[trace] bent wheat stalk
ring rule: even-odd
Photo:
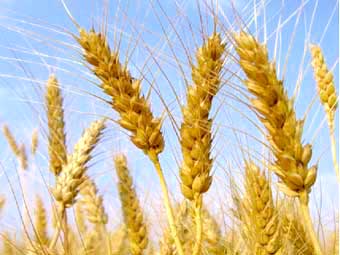
[[[243,32],[234,35],[236,50],[240,58],[239,63],[248,78],[244,82],[248,90],[254,97],[251,102],[261,121],[265,127],[268,133],[267,138],[269,142],[276,159],[270,167],[280,179],[282,183],[278,184],[281,190],[289,196],[295,197],[299,198],[300,209],[312,240],[316,254],[318,255],[322,254],[319,242],[316,236],[311,220],[308,208],[310,190],[316,179],[317,173],[317,166],[307,167],[312,155],[312,146],[308,144],[303,146],[302,142],[303,120],[297,120],[294,108],[294,102],[288,96],[283,86],[283,81],[277,79],[275,64],[269,61],[266,46],[259,44],[257,40],[249,34]]]
[[[335,88],[333,75],[331,71],[327,67],[322,51],[320,47],[316,45],[311,45],[310,49],[312,56],[312,64],[314,71],[314,76],[317,83],[317,88],[320,100],[324,107],[330,132],[331,146],[333,162],[338,181],[340,183],[339,165],[337,161],[336,144],[335,135],[335,113],[338,106],[337,101],[337,97]]]
[[[212,177],[210,173],[212,167],[213,161],[210,156],[212,140],[211,128],[213,119],[209,119],[209,114],[211,109],[213,98],[216,94],[220,86],[221,81],[220,74],[223,62],[223,55],[225,48],[218,33],[214,33],[196,53],[197,65],[192,67],[192,79],[195,84],[187,88],[187,105],[183,107],[183,122],[180,129],[181,139],[181,147],[183,158],[183,162],[180,170],[181,186],[182,194],[188,199],[193,201],[194,205],[196,228],[196,240],[193,252],[196,255],[201,254],[202,232],[202,217],[201,213],[202,207],[202,199],[203,193],[207,192],[212,182]]]

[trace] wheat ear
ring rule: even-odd
[[[104,124],[105,120],[103,119],[91,123],[90,127],[86,129],[82,136],[78,142],[74,147],[73,153],[69,156],[67,165],[66,163],[63,168],[60,174],[56,178],[56,182],[54,188],[51,190],[54,197],[57,202],[58,212],[59,219],[63,219],[65,215],[65,209],[73,205],[76,197],[79,192],[79,186],[83,183],[84,179],[84,174],[87,169],[86,165],[91,158],[91,153],[92,151],[99,141],[100,137],[105,126]],[[58,237],[59,233],[56,234],[51,242],[50,247],[54,247]],[[56,228],[60,230],[60,227]]]
[[[141,93],[141,80],[133,78],[127,68],[120,63],[118,52],[112,52],[104,34],[97,33],[93,30],[88,32],[81,28],[77,40],[84,51],[83,55],[85,59],[92,67],[92,72],[102,81],[100,86],[107,95],[111,97],[111,107],[118,112],[120,116],[119,124],[124,128],[131,132],[131,141],[148,156],[154,165],[159,178],[163,194],[163,199],[166,210],[168,221],[180,255],[183,255],[181,245],[177,236],[177,232],[175,228],[175,221],[166,183],[161,167],[158,155],[164,150],[164,139],[161,130],[162,122],[160,118],[155,118],[152,113],[149,104],[145,98]]]
[[[37,129],[34,129],[32,133],[31,142],[31,151],[32,155],[35,155],[36,154],[39,142],[38,131]]]
[[[207,192],[212,182],[212,178],[210,174],[213,161],[210,156],[212,140],[211,128],[212,126],[212,119],[208,119],[213,99],[219,89],[221,81],[220,74],[222,68],[225,46],[222,42],[219,34],[214,33],[196,53],[197,66],[192,66],[192,78],[194,85],[187,87],[187,105],[183,107],[183,122],[180,129],[181,139],[181,147],[183,158],[183,162],[180,170],[181,186],[182,194],[188,199],[193,201],[195,206],[196,236],[196,242],[193,254],[200,255],[202,239],[202,218],[201,213],[203,193]]]
[[[43,201],[42,201],[41,197],[37,196],[36,198],[35,217],[35,225],[34,225],[36,236],[36,242],[37,242],[43,245],[47,245],[49,241],[47,230],[47,218],[46,211],[44,207]]]
[[[3,132],[4,136],[8,143],[12,151],[16,157],[20,164],[21,169],[23,170],[27,170],[28,166],[27,156],[24,144],[18,145],[14,136],[7,125],[4,125],[3,128]]]
[[[337,160],[336,146],[335,133],[335,113],[338,107],[336,91],[332,71],[328,70],[324,56],[320,47],[316,45],[311,45],[310,49],[312,56],[312,66],[314,70],[314,76],[317,83],[317,88],[321,103],[323,104],[326,114],[330,133],[333,162],[339,184],[340,182],[339,166]]]
[[[247,162],[245,174],[246,178],[245,184],[246,196],[245,205],[247,208],[249,222],[248,229],[249,233],[255,238],[256,242],[254,249],[255,249],[256,254],[281,254],[284,248],[283,248],[281,240],[282,237],[277,212],[274,206],[270,184],[265,175],[253,162]]]
[[[147,228],[143,218],[143,212],[141,208],[134,188],[133,187],[133,182],[128,170],[126,158],[124,155],[118,154],[120,155],[116,155],[114,159],[116,171],[118,178],[118,187],[120,199],[122,204],[122,208],[124,220],[128,231],[128,235],[130,243],[130,250],[131,254],[136,255],[141,255],[146,248],[148,243]]]
[[[64,128],[65,124],[64,120],[63,99],[60,89],[59,83],[55,75],[50,75],[46,85],[45,102],[46,106],[46,110],[48,125],[49,134],[48,135],[48,145],[50,168],[51,172],[55,175],[59,174],[62,168],[62,165],[66,163],[67,159],[66,144],[66,140]]]
[[[0,195],[0,214],[1,212],[4,207],[6,202],[6,198],[4,196]]]
[[[303,146],[302,142],[303,120],[297,120],[294,109],[293,100],[289,99],[283,85],[283,81],[277,79],[275,64],[269,61],[266,45],[262,45],[252,36],[244,32],[234,35],[236,46],[236,50],[240,58],[239,63],[248,78],[244,82],[249,91],[254,97],[251,102],[261,121],[266,128],[268,133],[267,138],[270,144],[276,159],[274,163],[270,167],[282,181],[279,185],[280,189],[289,196],[298,197],[300,204],[300,209],[312,239],[315,250],[318,255],[322,254],[320,246],[313,227],[308,207],[310,189],[315,182],[317,174],[317,166],[307,167],[312,155],[312,146],[308,144]]]

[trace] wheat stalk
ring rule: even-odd
[[[64,120],[63,99],[60,89],[59,83],[55,75],[51,74],[49,78],[46,85],[45,101],[48,126],[49,133],[48,138],[48,148],[50,160],[50,170],[54,175],[58,175],[61,171],[63,164],[65,164],[67,160],[66,141],[65,133],[64,128],[65,124]]]
[[[131,254],[136,255],[141,255],[146,248],[148,243],[147,231],[147,227],[144,221],[143,216],[143,212],[141,208],[135,191],[133,187],[133,182],[128,169],[125,155],[120,154],[116,155],[114,159],[116,171],[118,178],[118,187],[120,199],[121,200],[124,219],[128,231],[128,235],[130,242],[130,250]]]
[[[322,51],[320,47],[316,45],[311,45],[310,49],[312,56],[312,64],[314,71],[314,76],[317,83],[317,88],[321,103],[323,104],[326,114],[330,133],[333,162],[338,181],[339,183],[340,181],[339,166],[337,160],[336,146],[335,133],[335,114],[338,106],[337,101],[337,97],[336,92],[333,75],[331,71],[327,67]]]
[[[312,224],[308,208],[309,193],[312,186],[315,182],[317,173],[317,166],[307,167],[312,155],[312,147],[308,144],[303,146],[302,142],[303,120],[297,120],[293,105],[293,101],[289,99],[281,81],[277,79],[275,64],[268,61],[268,54],[265,45],[261,45],[254,37],[244,32],[234,35],[236,46],[236,50],[240,58],[239,63],[248,78],[243,82],[254,97],[251,102],[261,121],[266,128],[268,133],[267,138],[270,144],[276,159],[274,163],[270,167],[282,181],[279,185],[280,189],[289,196],[298,197],[300,202],[300,209],[312,239],[315,250],[317,254],[322,254],[321,249]]]
[[[220,74],[223,62],[223,55],[225,46],[222,42],[219,34],[214,33],[196,53],[197,62],[197,66],[192,66],[192,78],[194,85],[187,88],[187,105],[183,107],[183,122],[180,129],[181,139],[181,147],[183,158],[183,162],[180,170],[181,186],[182,194],[188,199],[193,201],[195,205],[196,233],[196,241],[193,253],[197,255],[201,253],[202,231],[202,218],[201,214],[202,202],[202,194],[207,192],[212,182],[212,177],[210,173],[213,161],[210,156],[212,140],[211,128],[213,119],[209,119],[209,115],[213,98],[216,94],[220,86],[221,81]]]

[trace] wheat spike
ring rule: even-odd
[[[47,221],[46,210],[45,210],[43,202],[40,196],[37,196],[36,199],[35,218],[35,225],[34,225],[36,236],[36,241],[41,244],[43,245],[47,245],[49,241],[48,235],[47,232]]]
[[[119,194],[122,205],[123,214],[125,223],[128,231],[128,235],[130,242],[130,252],[134,255],[141,255],[146,248],[148,243],[147,231],[147,227],[144,222],[142,209],[141,208],[134,188],[133,187],[133,182],[128,170],[126,158],[124,155],[120,154],[115,156],[114,161],[117,174],[119,180],[118,185]]]
[[[60,89],[59,83],[55,75],[50,75],[46,85],[46,90],[45,99],[46,107],[49,133],[48,138],[48,146],[50,161],[50,170],[55,174],[53,175],[58,175],[62,169],[62,165],[66,163],[67,158],[66,145],[65,140],[66,140],[64,128],[65,124],[64,120],[63,99]]]
[[[84,209],[87,215],[87,220],[93,224],[96,225],[106,225],[108,221],[108,217],[105,211],[105,209],[103,205],[103,200],[102,196],[98,195],[98,191],[96,186],[94,182],[88,177],[86,177],[85,180],[81,186],[80,190],[80,194],[83,196],[79,202],[83,205],[83,209]]]
[[[320,47],[316,45],[311,45],[310,49],[312,54],[312,64],[314,71],[314,76],[317,83],[318,92],[319,94],[320,100],[324,107],[327,114],[328,120],[330,124],[334,127],[334,115],[338,105],[337,102],[337,98],[334,81],[333,75],[331,71],[327,67],[322,51]]]
[[[307,167],[312,155],[312,147],[308,144],[303,146],[302,142],[303,120],[297,120],[293,106],[293,101],[289,99],[283,86],[283,82],[277,79],[276,71],[274,63],[269,62],[267,50],[265,46],[258,43],[255,38],[244,32],[235,36],[236,46],[236,50],[240,58],[239,63],[246,74],[247,78],[244,82],[248,89],[255,97],[251,100],[253,106],[259,115],[261,120],[268,132],[267,140],[268,139],[275,155],[276,161],[272,164],[271,168],[280,178],[284,185],[281,186],[282,191],[291,196],[299,196],[308,199],[308,194],[316,179],[317,170],[317,166]]]
[[[68,162],[63,168],[61,173],[57,177],[55,187],[51,190],[56,200],[61,203],[65,208],[69,207],[73,204],[76,197],[79,191],[79,186],[84,180],[84,175],[86,170],[86,166],[87,162],[91,159],[91,153],[94,148],[99,141],[102,132],[105,126],[104,124],[105,120],[104,119],[91,123],[90,127],[86,129],[81,138],[75,146],[73,152],[68,158]]]
[[[207,192],[212,182],[212,177],[210,173],[213,161],[210,156],[212,140],[212,132],[211,134],[212,121],[209,117],[213,99],[219,89],[221,81],[220,73],[222,68],[225,45],[222,42],[219,34],[214,33],[196,53],[197,66],[192,66],[192,78],[194,85],[187,87],[187,105],[182,108],[183,116],[183,121],[180,129],[181,141],[180,140],[183,158],[183,162],[180,169],[181,187],[182,194],[189,200],[193,200],[195,205],[196,235],[196,242],[193,254],[197,255],[201,253],[202,233],[202,217],[201,213],[202,201],[202,194]]]
[[[278,184],[280,190],[289,196],[298,197],[300,202],[300,209],[304,220],[313,241],[314,248],[318,255],[322,253],[319,243],[315,233],[308,208],[309,194],[312,186],[315,182],[317,174],[317,166],[307,167],[312,155],[312,148],[311,144],[303,145],[302,142],[303,120],[297,120],[294,108],[293,100],[289,99],[283,85],[283,81],[278,80],[274,63],[269,62],[267,49],[265,45],[261,45],[253,36],[244,32],[234,35],[236,46],[236,50],[240,58],[239,63],[247,77],[244,82],[249,91],[254,97],[251,102],[261,121],[266,128],[268,133],[267,138],[270,144],[276,159],[270,167],[279,177],[282,182]]]
[[[248,230],[248,234],[254,237],[255,241],[254,254],[259,254],[263,255],[268,254],[281,254],[283,249],[281,241],[282,236],[279,224],[277,212],[274,206],[270,184],[265,175],[253,162],[246,162],[246,171],[245,178],[246,176],[245,187],[246,195],[243,206],[247,208],[244,212],[248,214],[246,216],[248,220],[246,223]]]
[[[222,68],[223,59],[222,57],[225,47],[222,42],[219,34],[213,34],[201,48],[197,52],[196,56],[198,64],[192,67],[192,78],[194,85],[187,88],[187,105],[183,107],[183,122],[181,126],[181,146],[183,158],[183,163],[180,172],[182,193],[188,199],[193,200],[196,194],[200,195],[208,190],[211,184],[212,180],[210,173],[212,165],[212,160],[210,154],[212,140],[211,133],[211,127],[212,121],[209,117],[212,101],[220,86],[220,72]]]
[[[6,198],[4,196],[0,195],[0,215],[4,207],[6,202]]]
[[[93,30],[89,32],[81,29],[79,38],[77,40],[84,50],[84,58],[93,67],[92,71],[102,82],[101,87],[105,93],[111,97],[111,107],[120,114],[119,124],[124,128],[131,132],[131,140],[137,147],[141,149],[147,154],[157,155],[164,150],[164,142],[161,130],[161,120],[153,117],[149,104],[141,93],[141,80],[137,80],[133,78],[125,66],[120,63],[118,52],[112,52],[104,35]]]
[[[334,166],[337,177],[340,183],[339,164],[338,166],[336,147],[336,138],[334,133],[335,125],[335,115],[338,105],[336,92],[333,75],[331,71],[327,67],[322,51],[320,47],[316,45],[311,45],[310,49],[312,54],[312,64],[314,71],[314,76],[317,83],[317,88],[321,103],[323,104],[326,114],[330,131],[331,145],[333,161]]]
[[[128,243],[127,230],[125,225],[121,225],[110,234],[111,238],[111,241],[113,245],[113,255],[128,255],[129,253],[128,247]]]
[[[34,129],[32,134],[31,141],[31,151],[32,155],[35,155],[38,147],[39,142],[38,131],[37,129]]]
[[[21,152],[19,146],[18,146],[15,138],[7,125],[4,125],[3,128],[3,132],[4,136],[6,139],[11,149],[15,156],[19,157]]]

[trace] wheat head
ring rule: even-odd
[[[45,101],[48,126],[49,133],[48,136],[48,149],[49,153],[50,169],[54,175],[58,175],[61,171],[63,164],[65,164],[67,160],[66,141],[65,133],[64,128],[65,124],[64,119],[63,98],[60,89],[59,83],[55,75],[50,75],[46,85]]]
[[[147,228],[143,218],[143,212],[138,199],[134,188],[133,187],[133,182],[128,170],[126,157],[121,154],[117,154],[114,159],[116,171],[118,178],[118,186],[119,194],[122,206],[123,215],[126,227],[128,231],[128,235],[130,242],[130,250],[131,254],[136,255],[141,255],[146,248],[148,243]]]
[[[131,140],[137,147],[141,149],[147,154],[157,155],[164,150],[164,141],[161,129],[161,119],[154,118],[149,104],[145,98],[141,93],[141,81],[133,78],[127,68],[120,63],[118,52],[111,51],[105,36],[92,30],[89,33],[81,28],[79,38],[76,39],[82,47],[84,51],[83,55],[86,61],[93,67],[92,71],[100,80],[102,84],[100,85],[104,92],[111,97],[111,107],[120,114],[119,124],[124,128],[131,132]]]
[[[79,187],[84,181],[84,176],[86,169],[86,165],[91,158],[91,153],[92,151],[99,141],[101,134],[105,127],[104,122],[106,121],[103,119],[94,122],[87,128],[78,142],[74,147],[73,153],[68,157],[68,162],[63,168],[60,174],[57,176],[55,186],[52,190],[52,192],[57,202],[63,205],[64,208],[70,207],[74,204],[76,196],[79,192]]]

